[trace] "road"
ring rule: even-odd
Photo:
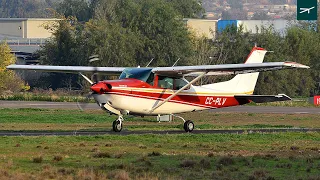
[[[294,107],[282,107],[260,106],[237,106],[235,107],[231,107],[219,109],[211,110],[213,112],[240,112],[261,113],[269,113],[290,114],[320,114],[320,108],[316,108]],[[41,108],[62,109],[78,109],[77,103],[59,102],[51,102],[31,101],[0,101],[0,108]],[[94,103],[89,103],[84,107],[87,109],[101,109]]]

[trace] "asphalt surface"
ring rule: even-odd
[[[0,136],[86,136],[107,135],[132,135],[153,134],[157,134],[161,135],[166,134],[242,134],[247,133],[245,134],[260,133],[265,133],[288,132],[320,132],[320,129],[312,129],[302,128],[304,129],[298,128],[296,129],[294,128],[290,129],[251,129],[243,130],[245,129],[237,130],[195,130],[190,133],[186,133],[185,131],[178,131],[180,130],[172,131],[134,131],[122,130],[121,132],[105,131],[0,131]]]
[[[294,107],[286,107],[252,106],[237,106],[235,107],[231,107],[212,110],[210,111],[215,112],[240,112],[261,113],[269,113],[290,114],[320,114],[320,108],[316,108]],[[50,102],[30,101],[0,101],[0,108],[41,108],[62,109],[79,109],[77,103],[59,102]],[[85,109],[100,109],[97,104],[93,103],[89,103],[85,105]]]
[[[144,134],[186,134],[186,131],[129,131],[125,129],[118,133],[111,131],[0,131],[0,136],[79,136],[84,135],[88,136],[101,135],[121,135]],[[268,113],[291,114],[320,114],[320,108],[314,108],[292,107],[279,107],[257,106],[238,106],[236,107],[231,107],[212,110],[210,111],[214,112],[239,112],[262,113]],[[79,109],[77,103],[59,102],[20,101],[0,101],[0,108],[40,108],[63,109]],[[223,130],[194,130],[191,134],[231,134],[254,133],[262,133],[285,132],[320,132],[320,129],[302,129],[299,128],[295,129],[259,129]],[[85,109],[100,109],[96,103],[90,103],[85,105]]]

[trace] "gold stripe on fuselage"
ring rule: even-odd
[[[160,89],[143,88],[139,88],[121,87],[114,87],[114,89],[121,90],[129,91],[142,92],[151,93],[168,94],[173,94],[178,90]],[[182,92],[178,94],[181,95],[192,95],[194,96],[199,95],[216,96],[227,96],[240,95],[246,94],[244,95],[249,95],[253,94],[253,91],[249,91],[251,92],[235,93],[222,93],[204,92]]]

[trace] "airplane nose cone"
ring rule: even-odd
[[[98,84],[93,84],[95,85],[91,86],[91,90],[94,92],[101,94],[110,90],[111,89],[111,85],[108,86],[107,84],[103,83],[96,83]]]

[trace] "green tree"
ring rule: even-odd
[[[100,59],[98,63],[99,66],[128,66],[128,67],[137,65],[136,58],[136,53],[142,46],[142,42],[139,38],[139,34],[137,34],[129,29],[124,28],[119,24],[112,24],[108,23],[105,19],[100,19],[98,20],[92,20],[86,23],[85,34],[87,44],[87,47],[90,51],[88,55],[97,54],[99,55]]]
[[[87,65],[87,51],[86,44],[83,42],[81,34],[81,26],[74,17],[65,18],[61,17],[56,23],[51,26],[47,26],[46,28],[53,32],[53,37],[47,41],[45,45],[41,49],[38,53],[42,64],[55,65]],[[44,87],[49,87],[49,83],[53,89],[60,88],[67,85],[70,89],[74,86],[78,86],[78,76],[58,73],[57,74],[53,73],[54,74],[42,79],[45,81],[40,81],[39,84],[43,84]]]
[[[50,11],[48,11],[48,8],[55,8],[56,6],[57,1],[53,0],[36,0],[38,1],[30,0],[0,0],[0,17],[5,18],[42,18],[51,17]]]
[[[202,6],[202,1],[198,0],[183,0],[185,1],[177,0],[168,0],[166,1],[172,4],[171,6],[184,18],[202,18],[204,13],[204,10]]]
[[[319,82],[319,72],[318,74],[319,68],[319,56],[317,52],[320,47],[319,44],[319,35],[315,31],[311,30],[306,30],[294,27],[294,28],[289,29],[286,38],[286,43],[289,44],[288,52],[288,56],[290,61],[295,61],[304,64],[311,65],[312,70],[306,71],[302,73],[294,73],[294,79],[291,81],[297,85],[295,90],[298,95],[303,96],[308,96],[314,93],[314,89],[317,82]],[[292,78],[292,73],[291,76]]]
[[[136,59],[136,65],[145,65],[152,58],[154,58],[156,64],[151,65],[160,65],[164,66],[172,64],[178,58],[184,58],[190,55],[191,42],[189,38],[189,33],[187,29],[180,18],[177,18],[179,15],[175,9],[169,3],[164,0],[155,1],[155,0],[107,0],[100,3],[96,11],[95,21],[103,20],[107,23],[95,24],[101,27],[96,30],[106,31],[103,26],[108,23],[108,29],[112,29],[117,26],[121,26],[123,36],[128,35],[126,38],[129,42],[133,42],[133,46],[136,46],[134,56],[126,58]],[[113,42],[101,39],[106,43],[98,43],[107,46],[110,44],[115,44],[118,42]],[[90,38],[97,39],[93,36],[87,37]],[[127,54],[124,52],[118,52],[121,54]],[[112,59],[116,59],[120,57],[112,57]],[[129,44],[127,48],[132,49]],[[115,61],[121,62],[121,59]]]
[[[56,11],[64,15],[65,17],[74,16],[76,17],[78,21],[88,21],[91,17],[92,19],[92,9],[90,8],[94,8],[88,2],[87,0],[65,0],[59,4]],[[93,2],[95,2],[94,0]]]

